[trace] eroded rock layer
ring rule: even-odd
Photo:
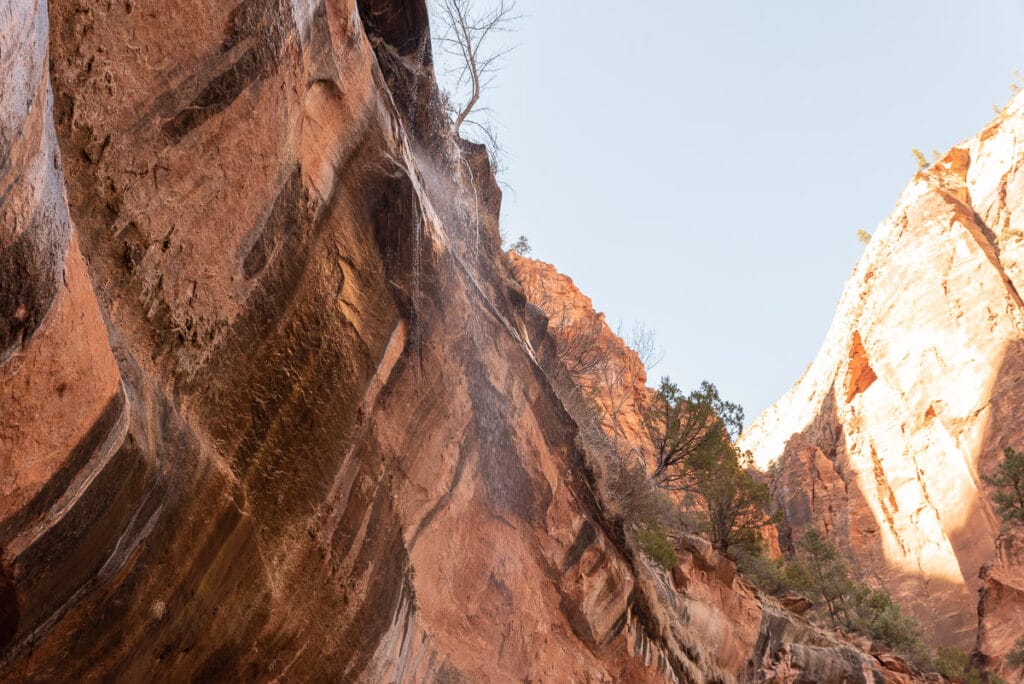
[[[1019,293],[1024,284],[1024,149],[1017,143],[1024,132],[1024,100],[1018,98],[980,134],[953,148],[945,157],[916,175],[903,193],[894,212],[880,225],[847,285],[822,350],[799,382],[748,429],[740,442],[763,468],[775,463],[775,498],[785,513],[791,543],[812,525],[829,533],[852,558],[852,564],[913,612],[936,641],[970,650],[975,643],[978,570],[992,557],[999,526],[980,476],[993,472],[1006,445],[1021,446],[1024,428],[1020,406],[1024,393],[1024,311]]]
[[[707,540],[686,533],[677,540],[678,563],[668,572],[637,553],[633,558],[635,585],[634,610],[645,613],[648,632],[662,635],[662,650],[676,656],[686,680],[804,682],[919,681],[928,679],[894,654],[877,651],[866,637],[857,640],[821,629],[802,617],[812,604],[801,596],[791,596],[781,602],[764,595],[737,574],[736,563],[715,551]],[[559,359],[561,370],[549,370],[555,387],[582,428],[581,439],[588,453],[631,462],[649,457],[653,449],[642,423],[641,412],[650,394],[637,353],[624,343],[569,278],[549,264],[512,253],[509,258],[530,303],[548,318],[547,332],[537,347],[543,366],[551,369],[550,356]],[[606,510],[620,502],[621,490],[609,494],[613,502],[604,501]],[[596,407],[596,418],[587,419],[587,408]],[[769,543],[777,550],[777,537],[767,534]]]
[[[787,681],[838,671],[856,681],[909,679],[773,607],[736,579],[729,563],[693,540],[695,560],[669,578],[632,552],[594,487],[578,394],[552,348],[543,316],[529,306],[500,249],[496,223],[500,197],[482,150],[451,135],[434,85],[425,3],[390,0],[236,0],[232,2],[59,0],[0,7],[0,679],[4,681],[736,681],[773,671]]]
[[[581,292],[569,277],[557,271],[554,265],[510,252],[510,262],[530,304],[536,306],[548,319],[547,330],[555,341],[559,360],[569,372],[572,379],[598,407],[602,431],[614,442],[615,449],[622,458],[649,461],[652,449],[649,437],[643,425],[642,413],[651,395],[645,366],[638,353],[627,345],[617,332],[612,330],[602,313],[596,311],[590,298]]]
[[[424,5],[376,2],[243,2],[230,3],[72,2],[18,3],[4,20],[2,121],[3,169],[0,426],[1,678],[40,681],[85,678],[426,680],[597,679],[675,679],[665,660],[636,653],[624,630],[633,581],[628,564],[592,518],[586,482],[573,471],[574,427],[515,331],[520,313],[495,240],[496,189],[484,182],[470,191],[457,167],[434,169],[456,155],[479,167],[479,151],[465,146],[420,160],[416,151],[440,135],[414,106],[437,113]]]

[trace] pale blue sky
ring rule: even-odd
[[[855,238],[858,227],[870,231],[887,215],[916,166],[910,149],[943,150],[978,131],[1009,98],[1013,68],[1024,67],[1024,0],[708,1],[519,0],[524,16],[513,39],[519,44],[487,98],[507,152],[503,228],[508,236],[527,235],[535,257],[551,262],[574,281],[612,321],[641,321],[654,330],[665,354],[650,383],[666,372],[687,389],[706,378],[717,384],[723,396],[745,406],[748,422],[791,386],[816,354],[831,320],[841,289],[863,247]]]

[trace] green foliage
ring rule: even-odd
[[[818,530],[810,529],[799,543],[797,557],[791,565],[787,575],[796,587],[805,593],[816,603],[825,607],[833,626],[839,626],[847,619],[846,597],[852,594],[853,586],[848,570],[833,545],[828,542]]]
[[[653,478],[667,488],[685,488],[684,470],[689,461],[710,456],[729,443],[732,436],[742,429],[743,411],[738,405],[722,399],[714,385],[706,381],[688,395],[683,395],[678,386],[667,377],[663,377],[650,405],[643,415],[645,427],[656,451],[656,468]]]
[[[861,583],[853,583],[853,597],[852,626],[870,635],[874,640],[879,641],[919,662],[927,660],[928,656],[927,649],[922,640],[920,626],[912,617],[903,615],[900,609],[886,592],[871,588]]]
[[[1007,446],[1004,450],[1004,460],[999,466],[994,476],[983,476],[984,481],[995,489],[992,499],[996,506],[997,511],[1004,521],[1009,524],[1019,524],[1024,523],[1024,451],[1019,452]]]
[[[663,377],[650,405],[643,415],[644,424],[655,450],[655,468],[651,478],[662,488],[686,493],[699,512],[701,528],[716,548],[725,549],[738,544],[754,549],[758,545],[761,526],[768,520],[765,512],[769,496],[768,486],[755,480],[742,465],[731,440],[742,429],[743,413],[741,406],[722,399],[716,387],[707,380],[687,396],[667,377]]]
[[[927,661],[928,655],[918,623],[908,616],[903,615],[899,607],[884,590],[872,588],[852,578],[846,565],[835,547],[816,530],[811,529],[799,544],[798,561],[791,566],[787,575],[794,584],[805,586],[812,599],[817,599],[825,606],[833,626],[843,626],[864,632],[872,638],[903,654],[919,664]]]
[[[760,547],[762,526],[767,522],[766,510],[769,502],[768,484],[757,482],[739,463],[734,451],[730,448],[720,453],[720,458],[700,463],[694,466],[692,477],[700,485],[696,497],[702,505],[702,527],[715,547],[722,550],[738,545],[755,553]]]
[[[792,591],[804,595],[814,603],[814,612],[828,620],[833,627],[858,630],[922,666],[930,661],[930,656],[921,636],[920,628],[916,621],[902,613],[899,607],[884,590],[872,588],[854,579],[838,551],[818,530],[810,529],[797,546],[796,552],[788,561],[772,560],[752,554],[736,553],[739,571],[762,590],[778,595]]]
[[[872,235],[866,231],[862,229],[857,229],[857,237],[860,242],[866,245],[871,241]]]
[[[527,237],[524,235],[520,235],[519,238],[510,245],[510,250],[521,256],[526,256],[532,251],[532,247],[529,244]]]
[[[639,546],[643,553],[667,569],[670,570],[678,564],[678,559],[674,545],[662,529],[658,528],[641,528],[637,533],[637,539]]]
[[[739,405],[723,400],[712,383],[703,381],[700,388],[684,396],[678,386],[667,377],[663,377],[650,405],[643,414],[644,425],[655,449],[655,470],[652,477],[660,485],[669,489],[692,491],[699,485],[689,476],[699,463],[710,464],[721,458],[721,452],[731,445],[732,435],[738,435],[742,427],[743,411]]]
[[[792,589],[789,579],[786,575],[787,568],[783,559],[772,559],[759,552],[753,552],[741,546],[728,550],[736,560],[738,571],[755,586],[764,592],[775,595],[780,595]]]
[[[977,670],[971,669],[969,655],[953,647],[939,647],[932,665],[936,671],[953,681],[965,684],[981,684],[982,680],[981,675]]]
[[[1016,669],[1024,665],[1024,636],[1022,636],[1015,641],[1014,648],[1006,655],[1006,663],[1012,668]]]

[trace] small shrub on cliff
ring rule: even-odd
[[[928,661],[928,650],[922,639],[920,627],[916,620],[904,614],[887,593],[881,590],[871,588],[859,582],[854,584],[853,597],[852,626],[871,636],[873,640],[880,642],[907,656],[916,663],[924,663]]]
[[[613,512],[630,528],[672,529],[681,527],[680,512],[671,500],[661,491],[656,488],[647,476],[643,464],[636,461],[630,461],[613,454],[602,467],[602,480],[604,499],[614,508]]]
[[[1017,452],[1011,447],[1005,447],[1004,452],[1004,460],[999,466],[994,476],[983,476],[983,480],[995,489],[992,499],[996,506],[997,511],[1005,522],[1011,524],[1019,524],[1024,523],[1024,451]]]
[[[792,589],[786,574],[786,566],[783,559],[772,559],[759,552],[754,552],[742,547],[730,548],[730,553],[736,560],[738,571],[757,588],[764,592],[774,595],[780,595]]]
[[[955,682],[966,684],[982,684],[982,679],[980,673],[970,667],[970,658],[967,654],[954,647],[938,647],[933,663],[935,671]]]
[[[847,599],[853,593],[853,585],[847,568],[835,547],[816,529],[810,529],[799,543],[797,556],[787,569],[788,579],[800,590],[809,594],[812,601],[826,609],[831,623],[836,627],[849,622],[848,617]]]
[[[968,677],[967,656],[961,662],[955,649],[940,650],[938,659],[934,659],[922,637],[920,627],[914,619],[904,614],[888,593],[853,579],[837,549],[817,530],[811,529],[799,543],[795,555],[787,560],[773,560],[760,555],[742,551],[734,553],[739,571],[759,589],[777,595],[792,591],[804,595],[814,603],[813,613],[825,617],[833,628],[853,629],[870,636],[872,640],[892,649],[922,669],[943,666],[942,672],[954,680],[971,684],[978,680]]]
[[[918,166],[919,170],[924,170],[928,168],[929,164],[924,154],[918,149],[914,148],[912,151],[913,156],[914,156]]]
[[[931,657],[922,637],[920,627],[914,619],[904,614],[888,593],[883,590],[870,587],[863,582],[854,579],[838,551],[818,530],[811,529],[799,543],[796,556],[785,566],[786,584],[806,595],[819,606],[823,606],[832,626],[858,630],[906,657],[920,667],[930,664]]]
[[[1006,655],[1006,662],[1008,666],[1015,669],[1020,668],[1024,663],[1024,636],[1017,639],[1012,650]]]
[[[527,238],[525,235],[520,235],[519,238],[510,245],[509,249],[519,255],[524,256],[528,255],[532,250]]]
[[[637,533],[638,544],[643,553],[669,571],[678,564],[678,559],[674,545],[664,531],[659,528],[641,528]]]

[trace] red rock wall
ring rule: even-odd
[[[1006,656],[1015,649],[1017,640],[1024,637],[1024,535],[1019,528],[1008,531],[998,539],[995,557],[983,567],[981,573],[982,587],[980,593],[978,609],[978,633],[976,661],[1002,676],[1008,681],[1021,681],[1024,675],[1022,666],[1012,667],[1006,662]]]
[[[577,416],[570,414],[542,327],[500,252],[496,223],[500,198],[481,148],[453,139],[436,100],[424,3],[375,0],[188,2],[56,0],[0,11],[0,322],[0,680],[663,681],[735,681],[753,661],[777,662],[790,640],[748,654],[738,645],[720,663],[684,647],[671,628],[690,629],[638,587],[639,564],[595,492]]]
[[[442,129],[420,110],[436,113],[424,5],[364,2],[107,3],[58,0],[5,17],[3,51],[22,61],[5,64],[3,106],[3,201],[1,383],[0,677],[6,680],[139,679],[505,679],[670,678],[671,669],[635,654],[623,629],[633,583],[628,564],[592,519],[586,483],[574,469],[574,427],[516,333],[521,313],[494,238],[498,196],[493,184],[471,189],[449,156],[416,156]],[[485,198],[483,216],[464,211],[468,195]],[[474,147],[462,148],[471,165],[482,161]]]
[[[524,289],[528,301],[539,308],[548,319],[548,326],[563,361],[567,361],[572,378],[600,408],[601,426],[622,457],[650,461],[652,448],[641,417],[652,391],[647,386],[647,370],[639,356],[610,326],[602,313],[595,311],[591,299],[582,293],[568,276],[559,273],[553,265],[509,252],[511,264]]]

